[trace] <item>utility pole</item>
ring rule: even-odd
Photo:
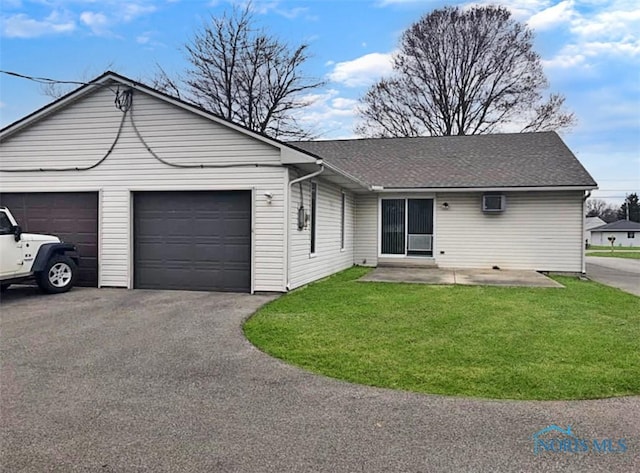
[[[629,195],[626,195],[624,202],[625,209],[625,213],[626,221],[629,221],[629,212],[630,202]]]

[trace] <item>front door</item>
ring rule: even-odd
[[[381,204],[381,254],[393,256],[433,256],[433,199],[396,199],[382,199]]]
[[[23,257],[22,242],[15,242],[14,228],[12,223],[4,211],[0,212],[0,275],[4,278],[8,278],[19,273],[23,267]]]

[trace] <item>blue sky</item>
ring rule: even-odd
[[[512,11],[516,19],[527,23],[536,32],[536,50],[541,54],[551,90],[566,95],[568,107],[578,116],[578,125],[562,137],[599,183],[601,189],[593,195],[620,203],[626,193],[640,191],[640,3],[636,0],[597,0],[575,1],[517,0],[500,3]],[[181,72],[186,67],[181,47],[208,16],[218,14],[230,5],[229,0],[0,0],[0,67],[5,70],[64,80],[89,80],[108,68],[137,80],[149,81],[157,63],[170,72]],[[327,80],[327,85],[312,96],[315,101],[305,114],[305,120],[325,138],[353,137],[354,110],[357,100],[374,80],[390,71],[390,58],[404,29],[432,9],[445,5],[469,6],[473,3],[420,0],[254,0],[257,22],[282,39],[293,43],[308,42],[313,56],[304,71],[309,75]],[[3,127],[51,101],[38,84],[0,74],[0,123]]]

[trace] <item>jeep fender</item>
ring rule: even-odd
[[[43,270],[46,264],[53,255],[58,254],[66,254],[69,252],[73,252],[76,254],[68,255],[78,266],[79,262],[79,258],[76,246],[70,243],[48,243],[42,245],[39,250],[32,267],[32,272],[38,272]]]

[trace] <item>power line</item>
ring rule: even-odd
[[[44,84],[61,84],[84,85],[89,85],[92,83],[80,81],[75,81],[59,80],[43,77],[38,77],[26,75],[11,71],[0,70],[0,74],[1,73],[19,78],[25,79],[39,83]]]

